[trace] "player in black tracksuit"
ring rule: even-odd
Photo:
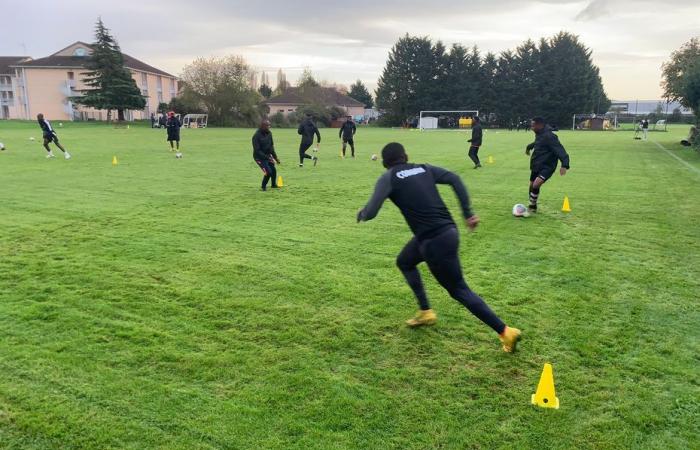
[[[275,162],[279,164],[280,161],[275,152],[273,138],[270,129],[270,121],[264,120],[252,138],[253,152],[253,158],[264,174],[261,187],[262,191],[266,191],[268,181],[272,180],[272,188],[278,188],[277,181],[277,174],[275,166]]]
[[[483,134],[483,130],[480,121],[480,117],[474,117],[473,120],[474,124],[472,130],[472,137],[468,141],[471,145],[469,151],[469,158],[473,161],[475,165],[474,170],[482,167],[479,160],[478,153],[479,149],[482,144]]]
[[[355,157],[354,136],[356,133],[357,128],[356,125],[352,119],[352,116],[347,116],[347,120],[344,122],[339,131],[339,138],[342,138],[343,142],[342,149],[342,156],[345,157],[346,153],[346,147],[348,143],[351,149],[351,153],[353,158]]]
[[[53,143],[63,152],[65,159],[70,159],[71,157],[70,153],[59,143],[58,137],[56,133],[52,127],[49,121],[45,119],[43,114],[39,113],[37,116],[37,120],[42,131],[43,137],[43,145],[48,153],[46,157],[49,158],[53,158],[55,157],[50,147],[49,148],[49,143]]]
[[[167,141],[170,143],[171,151],[174,150],[174,144],[179,151],[180,135],[180,129],[182,125],[178,117],[175,116],[174,112],[168,112],[168,118],[166,122],[167,137]]]
[[[358,212],[357,222],[371,220],[376,216],[386,198],[390,199],[400,210],[414,235],[397,257],[397,264],[418,300],[420,310],[415,318],[406,322],[409,326],[432,325],[438,319],[429,304],[417,265],[426,261],[431,272],[452,297],[464,305],[473,314],[499,334],[505,351],[512,353],[520,336],[520,330],[507,327],[482,299],[469,288],[463,277],[459,257],[459,235],[456,225],[438,191],[436,184],[450,184],[458,197],[468,227],[471,231],[479,224],[479,218],[472,213],[466,188],[457,175],[444,169],[424,164],[409,164],[403,145],[391,142],[382,151],[383,164],[388,169],[378,180],[373,194],[367,205]]]
[[[313,144],[314,134],[317,138],[317,143],[320,144],[321,140],[321,136],[319,130],[313,122],[311,116],[307,115],[304,121],[298,126],[298,134],[302,137],[299,149],[300,162],[298,166],[303,167],[304,159],[312,159],[316,166],[318,159],[317,155],[311,156],[305,153]]]
[[[545,125],[544,119],[540,117],[536,117],[531,121],[531,126],[536,136],[535,141],[526,147],[526,155],[530,156],[530,152],[534,149],[531,158],[530,166],[531,172],[529,190],[529,197],[530,203],[528,209],[532,212],[537,212],[537,204],[541,187],[554,173],[557,167],[558,162],[561,161],[560,173],[563,177],[570,168],[569,161],[569,156],[557,137],[552,131],[551,127]]]

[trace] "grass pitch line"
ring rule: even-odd
[[[652,141],[655,145],[680,162],[691,170],[695,172],[696,174],[700,175],[700,169],[697,168],[693,166],[686,161],[674,154],[665,147],[657,142],[656,141]]]

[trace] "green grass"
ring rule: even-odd
[[[293,130],[274,131],[286,187],[278,192],[258,192],[261,175],[251,159],[250,130],[183,130],[184,160],[177,160],[166,149],[164,132],[141,127],[119,129],[93,124],[65,124],[59,135],[75,158],[45,160],[36,124],[2,122],[0,138],[9,148],[0,155],[0,448],[25,449],[117,448],[207,449],[441,449],[601,448],[683,449],[700,447],[699,331],[700,263],[700,176],[650,142],[633,141],[629,133],[560,132],[560,136],[572,157],[572,170],[543,187],[539,216],[522,221],[510,216],[512,204],[526,201],[529,170],[523,151],[532,134],[488,130],[481,155],[496,160],[479,172],[466,161],[466,135],[360,128],[357,137],[359,160],[339,160],[335,130],[325,130],[319,167],[298,169],[295,160],[297,137]],[[354,213],[366,200],[383,168],[368,157],[392,139],[405,143],[413,160],[429,162],[458,172],[467,184],[483,224],[475,234],[462,233],[461,253],[468,282],[507,323],[524,329],[524,340],[517,355],[503,354],[495,336],[426,276],[427,288],[441,321],[433,329],[407,330],[402,323],[416,308],[393,259],[411,235],[396,208],[388,202],[375,221],[356,226]],[[561,410],[542,410],[529,404],[544,363],[552,362]],[[683,127],[650,136],[700,171],[700,153],[676,145],[688,131]],[[565,194],[571,199],[572,214],[559,211]],[[444,195],[454,213],[458,213],[455,197],[446,189]]]

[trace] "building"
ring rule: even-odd
[[[692,110],[684,107],[679,102],[668,102],[665,100],[613,100],[610,107],[610,113],[637,115],[647,115],[656,112],[657,108],[661,105],[663,114],[671,114],[675,109],[679,109],[682,115],[691,115],[693,114]]]
[[[280,113],[286,116],[295,111],[301,106],[312,104],[319,104],[326,107],[337,107],[344,110],[346,114],[355,117],[363,117],[365,113],[365,105],[362,103],[350,97],[339,92],[335,88],[319,87],[308,87],[303,89],[299,88],[290,88],[282,94],[272,97],[265,103],[270,109],[270,115],[274,115]]]
[[[71,101],[71,97],[80,95],[80,91],[87,88],[83,82],[86,60],[91,52],[91,46],[83,42],[77,42],[51,55],[40,59],[23,58],[7,64],[10,72],[13,106],[7,109],[7,115],[0,118],[21,119],[34,119],[36,115],[41,112],[50,120],[105,120],[108,112],[80,106]],[[176,77],[123,53],[125,65],[130,71],[147,102],[144,110],[134,111],[126,111],[127,120],[149,119],[151,113],[155,113],[160,102],[168,103],[178,93],[178,83]],[[0,72],[3,62],[11,58],[0,57]]]
[[[0,57],[0,119],[7,119],[18,116],[17,108],[17,103],[15,99],[15,93],[17,89],[15,74],[15,69],[10,66],[17,64],[30,59],[29,57],[15,56],[8,56],[6,57]]]

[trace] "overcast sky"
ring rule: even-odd
[[[392,44],[405,33],[425,35],[448,44],[457,42],[497,53],[515,46],[529,37],[535,39],[565,30],[578,34],[593,51],[594,62],[599,65],[608,96],[617,99],[660,99],[660,66],[670,53],[692,37],[700,35],[700,0],[551,0],[429,1],[400,0],[309,1],[275,0],[259,1],[217,0],[121,0],[112,2],[89,0],[1,0],[0,55],[26,54],[36,58],[46,56],[77,40],[92,42],[94,21],[100,15],[118,40],[124,52],[157,67],[177,75],[185,65],[198,56],[243,55],[253,67],[269,71],[273,84],[277,68],[283,68],[292,82],[304,66],[309,66],[319,79],[346,84],[360,78],[374,89]]]

